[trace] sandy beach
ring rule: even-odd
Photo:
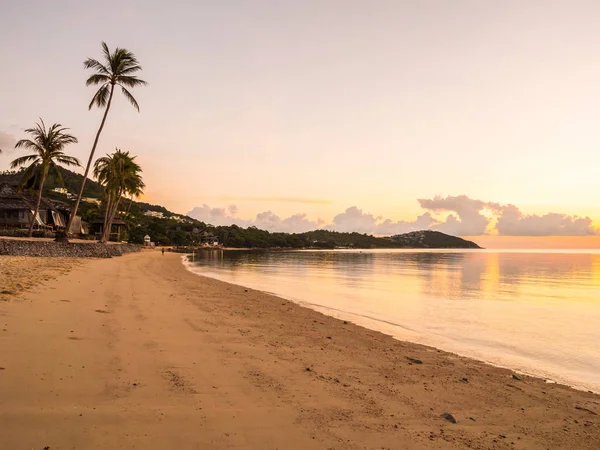
[[[114,259],[70,260],[0,257],[0,395],[0,450],[117,449],[517,449],[600,449],[600,396],[549,383],[420,345],[398,341],[388,336],[338,320],[273,296],[192,274],[185,269],[178,254],[144,251]]]

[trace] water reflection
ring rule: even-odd
[[[349,287],[361,286],[374,278],[389,277],[391,282],[402,284],[408,277],[420,280],[419,286],[423,294],[450,299],[479,298],[484,299],[493,298],[507,300],[527,293],[533,288],[543,288],[532,295],[539,297],[557,297],[550,289],[560,288],[559,297],[568,291],[572,301],[579,300],[590,301],[589,290],[600,287],[600,254],[480,252],[381,252],[281,251],[277,252],[261,251],[204,251],[195,255],[195,264],[208,268],[215,268],[229,272],[243,272],[247,274],[291,274],[295,277],[309,276],[319,278],[332,278],[338,282]]]
[[[409,339],[541,375],[600,391],[600,352],[596,344],[600,339],[600,253],[457,251],[401,251],[206,251],[195,256],[194,267],[202,273],[231,282],[271,292],[404,339]]]

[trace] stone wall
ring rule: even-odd
[[[56,257],[106,258],[117,256],[121,256],[127,253],[140,251],[141,246],[132,244],[110,244],[88,243],[60,243],[52,241],[38,241],[16,240],[0,239],[0,255],[17,256]]]

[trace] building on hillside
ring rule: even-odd
[[[218,238],[211,233],[204,231],[200,233],[201,246],[206,247],[215,247],[219,246]]]
[[[145,210],[144,215],[151,217],[158,218],[164,218],[164,216],[163,212],[153,211],[146,211]]]

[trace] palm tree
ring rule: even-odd
[[[69,130],[56,123],[47,129],[41,118],[40,123],[36,123],[35,127],[24,130],[31,135],[31,139],[22,139],[16,143],[15,148],[22,148],[33,151],[34,153],[15,159],[11,164],[12,169],[28,165],[23,174],[22,185],[33,178],[37,178],[39,189],[34,213],[30,222],[28,237],[32,236],[34,224],[39,212],[43,189],[49,171],[53,170],[59,179],[63,179],[57,165],[74,166],[80,166],[78,159],[66,155],[63,151],[64,147],[70,144],[78,142],[77,138],[65,132]]]
[[[143,193],[143,191],[141,187],[135,191],[130,193],[130,200],[126,213],[126,215],[128,215],[130,211],[134,198],[136,198],[140,197]]]
[[[98,159],[95,164],[94,169],[94,175],[100,184],[104,186],[105,215],[104,220],[104,228],[101,242],[105,243],[108,241],[112,224],[120,203],[121,199],[124,195],[138,195],[142,193],[145,185],[141,177],[142,168],[135,162],[136,156],[132,156],[126,151],[124,152],[117,148],[113,154]]]
[[[86,167],[81,187],[66,230],[70,230],[72,222],[76,215],[84,191],[85,185],[93,159],[95,151],[109,111],[111,106],[115,86],[120,86],[123,94],[139,112],[139,105],[128,89],[148,84],[133,74],[142,69],[133,53],[125,49],[117,48],[111,53],[106,43],[102,41],[104,64],[95,59],[89,58],[84,62],[84,68],[96,70],[86,81],[86,86],[95,85],[101,85],[93,97],[89,105],[89,111],[95,105],[100,108],[104,108],[104,114],[95,138]]]

